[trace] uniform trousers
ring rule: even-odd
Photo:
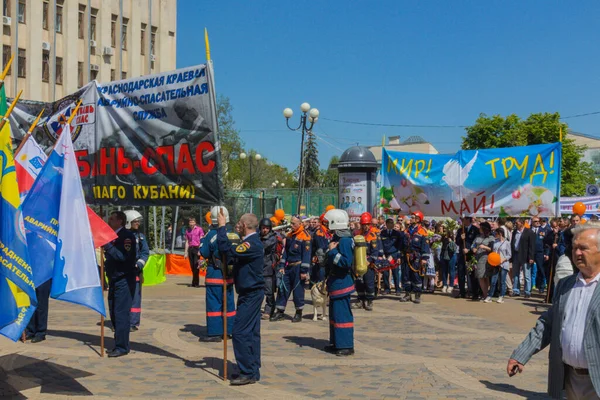
[[[369,268],[365,274],[355,280],[355,284],[357,295],[359,300],[373,300],[375,293],[375,272],[373,268]]]
[[[261,288],[244,293],[238,293],[237,310],[237,315],[233,327],[233,338],[232,340],[234,353],[240,372],[240,376],[260,380],[261,352],[260,324],[261,318],[261,306],[265,291]]]
[[[136,277],[135,291],[133,299],[132,304],[130,315],[130,326],[139,327],[141,319],[141,314],[142,292],[142,273],[140,272]]]
[[[135,282],[136,274],[132,272],[116,278],[109,279],[109,290],[108,294],[109,310],[112,324],[115,331],[114,337],[115,339],[115,349],[127,353],[130,351],[129,341],[130,329],[130,312],[135,291]]]
[[[276,279],[274,275],[264,276],[264,282],[265,280],[264,288],[265,300],[265,304],[264,313],[270,315],[275,311],[275,299],[276,283]]]
[[[405,262],[402,264],[403,268],[402,278],[403,280],[403,285],[406,293],[421,293],[422,289],[422,278],[419,272],[420,268],[419,261],[412,261],[411,259],[411,263]]]
[[[354,327],[353,316],[350,304],[350,295],[338,298],[330,298],[329,303],[330,335],[330,344],[334,346],[337,349],[350,349],[354,347],[353,340]]]
[[[293,294],[293,299],[296,310],[303,310],[305,303],[305,292],[303,283],[300,277],[301,274],[300,265],[295,265],[286,267],[282,279],[282,283],[277,295],[276,306],[278,310],[284,311],[286,307],[290,294]]]
[[[49,299],[52,283],[52,278],[35,289],[38,305],[27,326],[27,333],[30,335],[45,338],[47,331],[47,327],[49,307]]]

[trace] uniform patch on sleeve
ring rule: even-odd
[[[242,243],[236,247],[236,252],[238,253],[242,253],[247,251],[250,247],[250,243],[248,242],[244,242]]]
[[[126,251],[130,251],[131,249],[132,243],[131,239],[125,239],[124,242],[124,247]]]
[[[216,242],[217,239],[217,235],[214,235],[212,238],[211,236],[210,243],[212,243]]]

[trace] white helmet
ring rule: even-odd
[[[349,225],[349,218],[347,212],[343,210],[337,209],[332,209],[325,214],[324,219],[328,221],[330,230],[337,230],[348,229]]]
[[[228,223],[230,222],[229,218],[229,214],[227,208],[222,206],[213,206],[210,211],[211,217],[211,223],[213,224],[217,224],[217,217],[220,211],[220,209],[223,209],[223,212],[226,218],[226,222]]]
[[[131,229],[131,222],[132,222],[139,219],[142,221],[143,217],[138,211],[134,210],[127,210],[123,212],[125,213],[127,219],[125,227],[127,229]]]

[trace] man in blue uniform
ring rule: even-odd
[[[325,277],[326,254],[328,251],[328,247],[332,236],[328,229],[324,224],[324,213],[319,219],[320,224],[312,235],[312,238],[313,268],[311,272],[311,281],[315,283],[323,281]]]
[[[259,224],[260,239],[263,245],[264,253],[263,276],[265,281],[265,285],[264,289],[265,293],[265,305],[264,312],[261,318],[267,320],[272,317],[275,311],[275,292],[276,288],[275,269],[275,265],[278,261],[277,252],[277,244],[278,240],[276,235],[272,228],[272,221],[268,218],[263,218]]]
[[[304,305],[304,282],[308,276],[311,259],[311,237],[306,233],[302,224],[298,217],[291,218],[291,227],[292,231],[287,236],[283,253],[279,265],[279,274],[282,278],[277,298],[277,313],[269,320],[274,321],[279,321],[284,319],[284,313],[290,294],[293,293],[293,297],[296,313],[291,322],[301,322],[302,318],[302,312]]]
[[[353,308],[358,309],[363,308],[368,311],[372,311],[373,307],[373,301],[375,294],[375,274],[374,265],[382,262],[384,253],[379,235],[379,231],[376,227],[372,226],[372,217],[370,213],[366,212],[361,215],[360,220],[362,233],[367,243],[367,260],[369,267],[366,273],[361,277],[357,277],[355,283],[358,296],[358,302],[352,305]]]
[[[110,316],[114,330],[115,348],[108,352],[108,357],[119,357],[128,354],[130,350],[129,344],[130,324],[130,312],[135,292],[137,269],[136,239],[135,235],[125,228],[127,217],[123,211],[115,211],[109,217],[108,224],[117,233],[117,238],[104,246],[106,274],[109,282],[109,291],[108,295]]]
[[[223,212],[226,217],[226,223],[229,223],[229,215],[227,209],[223,207],[215,206],[211,208],[211,225],[208,233],[204,237],[201,242],[200,251],[201,256],[207,261],[207,267],[205,280],[206,292],[206,309],[207,335],[198,339],[202,342],[221,342],[223,338],[223,286],[224,272],[227,267],[223,265],[217,242],[217,225],[219,209],[222,208]],[[229,336],[232,331],[236,314],[233,290],[233,277],[228,276],[227,279],[227,329]]]
[[[392,270],[392,276],[394,280],[395,292],[396,297],[401,295],[400,288],[400,254],[404,252],[408,241],[404,232],[401,232],[394,230],[394,220],[390,218],[385,221],[386,229],[382,230],[380,235],[385,257],[390,261],[394,260],[398,262],[398,266]],[[384,271],[383,276],[385,288],[385,294],[391,294],[390,274],[390,270]]]
[[[238,293],[237,314],[233,328],[233,347],[239,370],[241,374],[230,381],[231,385],[243,385],[255,383],[260,380],[261,352],[260,325],[261,309],[264,293],[264,279],[263,275],[264,257],[263,246],[257,233],[258,221],[254,214],[243,214],[237,225],[242,235],[242,243],[234,248],[228,239],[225,227],[226,221],[226,215],[221,211],[218,215],[218,232],[217,237],[219,251],[233,259],[233,276],[236,292]]]
[[[31,339],[31,343],[38,343],[46,339],[48,319],[49,301],[52,283],[52,278],[35,288],[35,290],[38,301],[38,305],[26,328],[26,338],[27,340]]]
[[[328,246],[327,259],[327,289],[329,294],[330,344],[325,347],[325,351],[333,353],[339,356],[348,356],[354,354],[354,344],[353,340],[354,322],[350,302],[350,296],[355,290],[352,275],[354,242],[348,226],[349,219],[346,211],[334,209],[329,211],[325,215],[324,220],[334,235],[331,242]]]
[[[422,288],[422,271],[427,264],[429,257],[430,249],[427,240],[427,231],[420,225],[424,215],[419,211],[415,211],[411,217],[411,221],[416,222],[409,228],[410,236],[406,255],[405,266],[403,273],[403,284],[406,294],[399,301],[404,302],[411,301],[416,304],[420,304],[420,300]]]
[[[126,229],[128,229],[135,235],[136,239],[137,262],[136,263],[136,287],[130,314],[130,331],[138,331],[141,318],[142,288],[143,282],[143,269],[149,257],[149,247],[145,236],[140,229],[140,225],[143,218],[139,212],[134,210],[127,210],[125,212],[127,219]]]

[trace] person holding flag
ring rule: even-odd
[[[143,217],[138,211],[132,210],[125,211],[127,218],[126,230],[127,228],[133,233],[136,238],[136,249],[137,253],[136,272],[136,287],[130,314],[130,331],[133,332],[138,330],[140,325],[142,296],[143,274],[143,269],[149,257],[149,248],[147,239],[140,229],[140,225],[143,219]]]

